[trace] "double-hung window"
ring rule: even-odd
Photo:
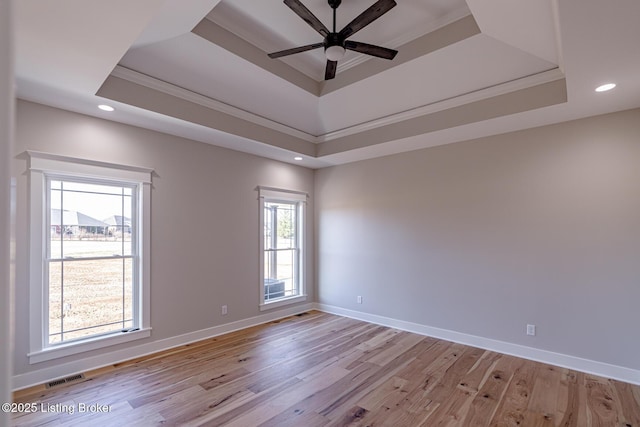
[[[304,278],[304,226],[305,208],[307,195],[304,193],[260,187],[261,257],[260,295],[261,309],[271,308],[295,302],[304,301],[306,297]]]
[[[31,327],[31,346],[30,361],[34,363],[149,336],[149,279],[148,275],[150,170],[67,158],[39,153],[30,153],[31,225]]]

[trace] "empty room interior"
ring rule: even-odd
[[[196,0],[68,0],[62,1],[2,0],[0,24],[1,161],[2,319],[2,425],[97,425],[378,426],[493,425],[640,426],[640,2],[633,0]]]

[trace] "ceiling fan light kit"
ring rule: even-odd
[[[336,31],[336,9],[341,5],[341,0],[328,0],[328,4],[333,10],[333,31],[330,30],[298,0],[283,0],[285,4],[306,22],[324,38],[323,42],[313,44],[271,53],[267,55],[273,59],[324,47],[327,61],[325,73],[325,80],[334,79],[337,67],[337,61],[344,57],[346,50],[350,50],[376,57],[391,60],[396,56],[397,51],[383,47],[355,41],[346,40],[351,36],[383,15],[396,6],[395,0],[379,0],[374,4],[355,18],[339,32]]]
[[[343,58],[346,52],[345,48],[339,45],[333,45],[335,46],[330,46],[325,49],[325,55],[327,60],[334,61],[338,61],[338,60]]]

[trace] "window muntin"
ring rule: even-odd
[[[94,336],[124,331],[139,327],[138,317],[135,309],[138,305],[138,273],[136,196],[139,186],[128,183],[116,183],[99,180],[81,180],[70,177],[46,176],[47,200],[47,227],[49,231],[46,248],[45,275],[44,291],[48,301],[45,330],[45,347]]]

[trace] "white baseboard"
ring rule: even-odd
[[[92,370],[148,355],[202,340],[276,320],[314,309],[312,302],[263,314],[253,317],[169,338],[95,356],[17,375],[13,376],[13,383],[14,391],[45,383],[52,380],[67,377],[75,374]]]
[[[633,384],[640,385],[640,371],[624,367],[534,348],[511,343],[424,325],[386,317],[319,303],[315,303],[314,308],[321,311],[406,331],[480,348],[574,370],[595,375],[618,380]]]
[[[308,303],[225,324],[109,353],[13,376],[14,391],[45,383],[49,381],[100,368],[217,336],[279,319],[314,309],[321,311],[441,339],[566,368],[622,381],[640,386],[640,371],[596,361],[472,335],[419,324],[319,303]]]

